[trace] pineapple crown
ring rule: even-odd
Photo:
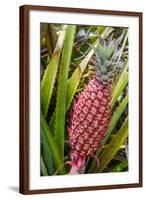
[[[121,41],[122,41],[125,34],[125,29],[117,39],[111,39],[113,38],[113,34],[111,37],[108,41],[99,37],[99,41],[98,46],[97,48],[92,47],[94,50],[95,56],[93,62],[94,65],[96,69],[96,76],[98,80],[105,84],[112,84],[115,79],[117,75],[120,71],[123,66],[124,63],[121,61],[120,57],[122,49],[120,45]]]

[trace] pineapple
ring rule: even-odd
[[[119,38],[115,40],[111,39],[108,41],[106,41],[101,38],[99,40],[98,48],[94,49],[95,54],[93,62],[95,67],[95,74],[91,78],[87,85],[85,87],[83,91],[78,95],[77,99],[74,103],[70,121],[70,127],[68,128],[69,136],[69,142],[71,149],[70,155],[71,159],[68,163],[72,166],[70,174],[74,174],[79,173],[85,166],[86,158],[90,157],[94,157],[102,139],[103,139],[107,130],[108,129],[111,117],[111,91],[113,82],[122,66],[122,62],[118,60],[120,52],[120,43],[123,38],[124,31]]]

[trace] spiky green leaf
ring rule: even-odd
[[[40,128],[41,138],[41,148],[42,154],[41,152],[43,159],[43,160],[45,164],[47,170],[49,174],[53,174],[54,172],[54,168],[53,159],[50,147],[48,144],[47,140],[44,133],[43,134],[43,130],[41,126]]]
[[[66,29],[66,25],[65,25],[62,31],[62,32],[59,37],[54,51],[50,61],[45,71],[41,84],[41,109],[43,113],[45,116],[46,117],[52,93],[55,81],[57,71],[60,57],[61,52],[63,45]]]
[[[41,156],[40,164],[41,172],[43,176],[48,176],[47,170],[44,162],[42,157]]]
[[[116,102],[118,98],[121,94],[128,82],[128,71],[127,73],[128,65],[128,61],[127,61],[124,68],[115,81],[112,89],[112,104],[113,106]]]
[[[65,121],[66,103],[67,82],[68,78],[68,72],[70,64],[72,52],[73,45],[75,33],[76,31],[76,26],[74,25],[68,25],[67,28],[66,34],[65,36],[64,45],[63,49],[61,62],[59,70],[59,76],[57,92],[56,112],[55,119],[55,136],[58,147],[62,159],[63,161],[64,153],[64,135]]]
[[[128,118],[127,118],[120,129],[116,134],[114,138],[112,139],[110,143],[100,156],[99,158],[100,162],[100,166],[99,167],[98,172],[102,172],[110,161],[115,155],[120,148],[123,143],[127,137],[128,135]]]
[[[41,126],[43,131],[41,132],[45,135],[44,136],[46,139],[48,145],[51,150],[52,155],[55,165],[56,171],[59,168],[60,168],[60,174],[65,174],[65,169],[62,167],[61,169],[60,166],[64,165],[63,164],[63,162],[60,156],[60,151],[59,153],[58,147],[55,140],[52,135],[44,117],[42,113],[41,116]]]

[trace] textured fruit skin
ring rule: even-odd
[[[99,146],[99,145],[105,134],[108,128],[111,117],[111,86],[108,84],[104,84],[102,83],[94,76],[89,82],[86,86],[84,90],[79,95],[76,102],[74,103],[73,107],[73,111],[71,115],[71,125],[69,129],[69,134],[70,144],[72,151],[76,153],[79,157],[92,157]],[[74,159],[72,155],[71,157],[73,159]]]

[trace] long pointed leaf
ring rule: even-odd
[[[58,147],[62,159],[63,161],[64,153],[64,137],[65,121],[66,103],[66,94],[67,86],[68,72],[70,64],[72,52],[73,45],[76,28],[76,26],[74,25],[68,25],[65,37],[63,50],[62,55],[62,57],[60,67],[58,84],[57,93],[56,111],[55,126],[55,136]]]
[[[43,176],[48,176],[47,170],[42,157],[41,156],[40,164],[41,162],[41,166],[40,169],[41,167],[41,172]]]
[[[112,91],[112,106],[115,104],[118,98],[121,94],[126,85],[127,85],[128,81],[128,71],[127,73],[128,65],[128,61],[127,61],[124,68],[117,78],[113,86]]]
[[[49,146],[44,133],[43,132],[42,126],[40,129],[41,135],[41,154],[43,158],[43,160],[46,166],[47,170],[49,174],[53,174],[55,172],[54,169],[54,165],[51,151],[50,146]]]
[[[120,148],[123,143],[128,135],[128,118],[127,118],[120,129],[116,134],[114,138],[112,140],[108,146],[103,152],[99,158],[100,164],[98,171],[98,172],[102,172],[106,166],[115,155]]]
[[[124,39],[121,49],[120,54],[117,61],[120,61],[123,51],[127,41],[128,37],[128,29],[127,32],[124,38]]]
[[[43,113],[45,116],[46,117],[52,93],[54,84],[55,82],[56,75],[58,67],[60,56],[63,45],[66,29],[66,25],[65,25],[62,31],[62,32],[59,37],[54,51],[50,61],[45,71],[41,84],[41,109]]]
[[[56,167],[56,171],[59,167],[60,169],[60,174],[65,174],[65,169],[62,167],[61,169],[60,166],[63,166],[63,163],[61,158],[60,155],[57,144],[56,144],[55,140],[52,135],[49,128],[43,115],[42,113],[41,115],[41,126],[43,130],[44,137],[46,138],[47,143],[51,150],[51,151],[54,161]]]
[[[119,172],[124,171],[122,170],[128,167],[128,160],[127,159],[123,161],[117,165],[112,169],[112,172]]]

